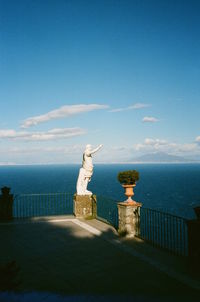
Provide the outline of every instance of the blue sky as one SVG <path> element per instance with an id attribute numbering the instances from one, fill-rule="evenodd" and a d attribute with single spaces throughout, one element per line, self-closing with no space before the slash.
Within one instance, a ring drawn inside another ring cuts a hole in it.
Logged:
<path id="1" fill-rule="evenodd" d="M 1 104 L 0 119 L 0 164 L 68 163 L 81 161 L 81 154 L 85 145 L 89 143 L 95 146 L 101 143 L 105 146 L 95 157 L 96 162 L 125 162 L 143 154 L 161 151 L 189 158 L 200 159 L 200 129 L 199 125 L 200 99 L 200 2 L 192 0 L 139 0 L 74 1 L 62 0 L 21 0 L 17 1 L 0 0 L 0 100 Z"/>

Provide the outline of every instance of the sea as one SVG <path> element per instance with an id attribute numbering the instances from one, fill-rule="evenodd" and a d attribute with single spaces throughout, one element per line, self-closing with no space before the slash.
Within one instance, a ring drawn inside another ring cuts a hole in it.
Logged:
<path id="1" fill-rule="evenodd" d="M 134 200 L 142 203 L 144 207 L 155 209 L 166 212 L 189 219 L 195 219 L 193 207 L 200 206 L 200 164 L 193 164 L 95 164 L 94 169 L 94 173 L 88 187 L 88 189 L 98 196 L 103 196 L 118 201 L 125 201 L 124 191 L 117 179 L 117 174 L 122 171 L 136 169 L 140 174 L 140 178 L 134 190 Z M 50 193 L 67 192 L 72 194 L 76 192 L 76 183 L 80 167 L 80 165 L 74 164 L 66 165 L 34 165 L 12 166 L 0 166 L 0 188 L 7 186 L 11 188 L 11 192 L 15 195 L 31 193 Z"/>

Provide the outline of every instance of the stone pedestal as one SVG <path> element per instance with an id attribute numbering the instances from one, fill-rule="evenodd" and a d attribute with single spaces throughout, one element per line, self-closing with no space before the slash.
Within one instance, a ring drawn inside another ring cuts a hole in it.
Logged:
<path id="1" fill-rule="evenodd" d="M 199 237 L 200 231 L 200 219 L 196 220 L 189 220 L 187 221 L 188 229 L 188 250 L 189 262 L 191 270 L 198 273 L 199 277 L 200 275 L 200 260 L 199 262 L 200 256 L 200 235 Z"/>
<path id="2" fill-rule="evenodd" d="M 96 218 L 96 195 L 80 195 L 74 194 L 73 207 L 73 212 L 76 217 L 81 218 Z"/>
<path id="3" fill-rule="evenodd" d="M 11 220 L 13 217 L 13 212 L 12 214 L 13 208 L 13 200 L 14 202 L 13 194 L 10 194 L 10 188 L 6 187 L 1 188 L 1 193 L 0 197 L 0 220 Z"/>
<path id="4" fill-rule="evenodd" d="M 141 203 L 135 202 L 132 203 L 128 202 L 121 202 L 119 203 L 118 204 L 118 208 L 119 224 L 119 228 L 118 230 L 119 234 L 129 237 L 135 237 L 139 232 L 139 222 L 140 208 L 142 205 Z"/>

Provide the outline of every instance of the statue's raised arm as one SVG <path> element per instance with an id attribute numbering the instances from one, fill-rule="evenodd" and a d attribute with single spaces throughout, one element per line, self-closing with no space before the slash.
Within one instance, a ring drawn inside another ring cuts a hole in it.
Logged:
<path id="1" fill-rule="evenodd" d="M 87 188 L 88 183 L 91 179 L 93 173 L 93 169 L 92 154 L 96 153 L 99 149 L 101 149 L 103 145 L 102 144 L 100 145 L 96 148 L 92 150 L 92 146 L 88 144 L 83 154 L 83 157 L 82 166 L 80 169 L 78 178 L 77 183 L 77 194 L 80 195 L 92 195 L 92 192 L 88 191 Z"/>
<path id="2" fill-rule="evenodd" d="M 101 149 L 103 145 L 101 143 L 98 147 L 92 150 L 88 151 L 90 154 L 94 154 L 95 153 L 100 149 Z"/>

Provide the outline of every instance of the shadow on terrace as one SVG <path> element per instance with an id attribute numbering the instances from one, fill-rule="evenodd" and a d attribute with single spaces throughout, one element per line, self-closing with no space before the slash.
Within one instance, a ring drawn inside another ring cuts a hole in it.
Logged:
<path id="1" fill-rule="evenodd" d="M 142 297 L 149 300 L 154 298 L 167 300 L 173 298 L 183 301 L 190 301 L 195 300 L 200 293 L 178 282 L 139 259 L 125 252 L 111 243 L 116 237 L 114 230 L 100 222 L 103 231 L 96 235 L 85 228 L 81 221 L 69 216 L 63 218 L 47 220 L 34 219 L 24 220 L 14 223 L 0 223 L 1 242 L 0 255 L 0 265 L 5 264 L 14 259 L 20 269 L 19 276 L 21 282 L 18 288 L 18 292 L 31 291 L 57 293 L 67 295 L 83 295 L 133 297 Z"/>

